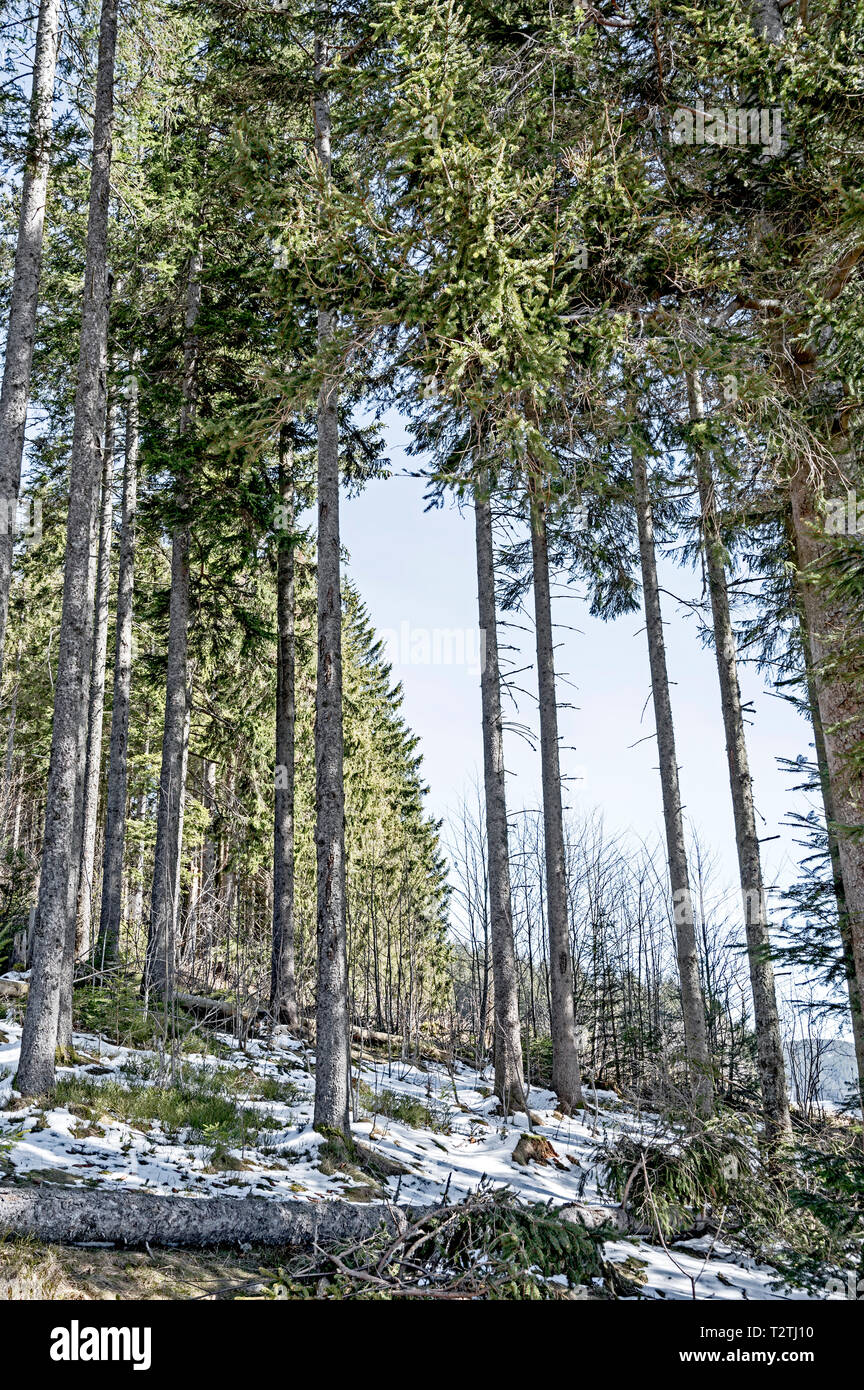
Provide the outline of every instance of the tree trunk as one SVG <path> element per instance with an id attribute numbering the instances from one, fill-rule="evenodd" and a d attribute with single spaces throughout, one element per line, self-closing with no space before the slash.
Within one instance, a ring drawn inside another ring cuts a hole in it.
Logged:
<path id="1" fill-rule="evenodd" d="M 791 520 L 798 569 L 797 586 L 816 753 L 822 788 L 852 1018 L 859 1086 L 864 1087 L 864 1028 L 861 1016 L 861 1001 L 864 996 L 864 837 L 848 830 L 862 825 L 862 803 L 854 750 L 864 739 L 859 688 L 842 677 L 842 664 L 830 659 L 831 648 L 836 644 L 842 652 L 844 629 L 857 633 L 858 617 L 833 604 L 811 573 L 825 552 L 812 473 L 809 464 L 796 469 L 790 481 Z M 779 0 L 753 0 L 754 27 L 770 44 L 780 45 L 786 36 Z M 780 374 L 795 397 L 802 379 L 789 357 L 786 340 L 780 341 L 772 323 L 767 333 Z M 843 484 L 841 468 L 836 481 Z"/>
<path id="2" fill-rule="evenodd" d="M 539 703 L 550 973 L 550 996 L 553 1061 L 552 1086 L 562 1110 L 567 1114 L 583 1104 L 578 1041 L 574 1007 L 574 976 L 569 934 L 555 671 L 545 504 L 533 491 L 530 497 L 533 576 Z"/>
<path id="3" fill-rule="evenodd" d="M 779 44 L 785 39 L 785 30 L 780 7 L 776 0 L 752 0 L 754 24 L 758 34 L 768 39 L 770 43 Z"/>
<path id="4" fill-rule="evenodd" d="M 699 1108 L 708 1113 L 712 1110 L 713 1087 L 690 886 L 674 730 L 656 563 L 653 514 L 645 461 L 637 447 L 631 455 L 638 528 L 645 614 L 663 806 L 681 992 L 685 1044 L 691 1087 Z"/>
<path id="5" fill-rule="evenodd" d="M 484 644 L 481 688 L 487 849 L 494 1000 L 493 1045 L 495 1092 L 505 1109 L 527 1108 L 525 1093 L 512 910 L 500 680 L 495 591 L 493 534 L 488 475 L 483 476 L 474 492 L 479 621 Z"/>
<path id="6" fill-rule="evenodd" d="M 860 688 L 851 676 L 844 677 L 842 656 L 845 634 L 855 632 L 857 616 L 832 599 L 814 576 L 828 546 L 820 531 L 812 483 L 798 470 L 791 481 L 790 491 L 798 576 L 798 591 L 815 738 L 833 863 L 836 856 L 835 885 L 839 876 L 842 898 L 839 920 L 845 955 L 850 958 L 856 979 L 849 984 L 857 1059 L 864 1060 L 860 999 L 864 997 L 864 836 L 854 833 L 864 817 L 855 750 L 864 740 Z"/>
<path id="7" fill-rule="evenodd" d="M 347 983 L 343 753 L 338 386 L 332 379 L 323 383 L 318 398 L 318 544 L 317 571 L 318 646 L 315 743 L 316 775 L 317 933 L 316 1076 L 314 1118 L 316 1129 L 349 1129 L 350 1059 Z M 315 149 L 325 177 L 329 182 L 331 127 L 329 96 L 323 85 L 328 54 L 320 36 L 315 42 Z M 318 346 L 324 347 L 333 333 L 335 316 L 329 308 L 318 308 Z"/>
<path id="8" fill-rule="evenodd" d="M 0 832 L 5 840 L 7 823 L 12 798 L 14 779 L 14 757 L 18 699 L 19 693 L 22 644 L 19 638 L 17 651 L 14 681 L 11 698 L 3 780 L 2 807 L 0 814 Z M 13 834 L 11 847 L 14 852 L 16 838 Z"/>
<path id="9" fill-rule="evenodd" d="M 21 201 L 0 403 L 0 678 L 2 670 L 11 581 L 15 525 L 35 339 L 52 127 L 52 108 L 58 40 L 59 0 L 41 0 L 38 18 L 26 161 L 22 179 Z"/>
<path id="10" fill-rule="evenodd" d="M 757 1041 L 758 1063 L 767 1139 L 771 1142 L 784 1138 L 791 1130 L 786 1080 L 755 813 L 738 674 L 736 642 L 730 614 L 724 548 L 716 503 L 710 458 L 701 441 L 697 440 L 694 455 L 702 518 L 703 542 L 712 611 L 716 655 L 727 751 Z M 705 417 L 700 383 L 694 373 L 686 374 L 691 422 L 698 425 Z"/>
<path id="11" fill-rule="evenodd" d="M 790 480 L 790 495 L 798 568 L 799 593 L 808 632 L 812 675 L 821 726 L 833 808 L 837 850 L 843 882 L 846 928 L 853 954 L 859 998 L 864 999 L 864 837 L 861 833 L 864 811 L 856 751 L 864 742 L 864 725 L 860 688 L 853 676 L 844 674 L 842 661 L 845 633 L 858 634 L 861 616 L 833 599 L 814 576 L 827 549 L 818 508 L 819 499 L 812 470 L 807 463 L 796 469 Z M 778 0 L 754 0 L 754 26 L 771 44 L 781 44 L 786 34 Z M 778 340 L 776 330 L 768 334 L 779 371 L 793 397 L 798 396 L 806 374 L 790 361 L 786 340 Z M 842 462 L 838 457 L 834 477 L 821 479 L 845 491 Z"/>
<path id="12" fill-rule="evenodd" d="M 375 1202 L 363 1205 L 344 1201 L 311 1202 L 303 1198 L 281 1199 L 171 1196 L 142 1191 L 77 1190 L 70 1185 L 61 1192 L 50 1192 L 51 1183 L 29 1189 L 0 1191 L 0 1229 L 12 1235 L 54 1243 L 83 1243 L 198 1247 L 246 1244 L 316 1248 L 328 1244 L 343 1244 L 366 1239 L 382 1227 L 395 1233 L 399 1222 L 392 1203 Z M 421 1213 L 401 1208 L 410 1217 Z"/>
<path id="13" fill-rule="evenodd" d="M 274 837 L 273 924 L 270 1009 L 273 1019 L 294 1028 L 300 1023 L 296 995 L 294 921 L 295 644 L 294 504 L 293 457 L 286 462 L 287 439 L 280 438 L 279 479 L 281 510 L 277 532 L 277 622 L 278 636 L 276 714 L 276 776 L 274 792 Z"/>
<path id="14" fill-rule="evenodd" d="M 148 799 L 145 787 L 138 794 L 136 819 L 140 825 L 136 867 L 131 889 L 127 889 L 128 895 L 128 914 L 129 924 L 136 936 L 144 917 L 144 889 L 146 862 L 143 827 L 148 817 Z M 144 706 L 144 727 L 145 731 L 143 755 L 145 767 L 150 754 L 150 738 L 149 729 L 151 708 L 149 699 L 145 695 Z"/>
<path id="15" fill-rule="evenodd" d="M 77 877 L 78 862 L 73 856 L 81 733 L 86 729 L 93 595 L 89 582 L 92 521 L 97 507 L 104 417 L 109 292 L 107 258 L 114 68 L 117 26 L 117 0 L 102 0 L 83 302 L 70 474 L 63 597 L 37 926 L 34 942 L 32 985 L 25 1017 L 17 1085 L 26 1096 L 42 1094 L 53 1087 L 63 965 L 68 926 L 74 934 L 74 893 L 69 892 L 70 880 Z"/>
<path id="16" fill-rule="evenodd" d="M 218 851 L 215 822 L 216 812 L 216 764 L 212 761 L 204 758 L 202 769 L 202 789 L 203 801 L 210 817 L 202 849 L 202 870 L 200 911 L 202 918 L 203 933 L 199 961 L 203 960 L 208 979 L 217 908 L 217 869 Z"/>
<path id="17" fill-rule="evenodd" d="M 836 822 L 830 778 L 828 771 L 825 737 L 820 714 L 807 633 L 802 630 L 807 668 L 808 700 L 813 728 L 815 751 L 822 795 L 828 840 L 834 892 L 836 898 L 843 963 L 850 1005 L 850 1013 L 857 1069 L 859 1103 L 864 1114 L 864 1020 L 855 966 L 854 943 L 850 927 L 838 840 L 835 828 Z"/>
<path id="18" fill-rule="evenodd" d="M 78 959 L 92 952 L 92 905 L 102 752 L 111 566 L 113 534 L 113 479 L 114 419 L 113 404 L 109 403 L 106 419 L 96 585 L 96 590 L 83 807 L 82 848 L 75 951 Z"/>
<path id="19" fill-rule="evenodd" d="M 131 684 L 135 541 L 135 521 L 137 502 L 137 468 L 139 444 L 138 421 L 138 385 L 133 365 L 127 386 L 125 448 L 117 600 L 112 711 L 98 954 L 100 964 L 113 961 L 118 954 L 128 778 L 128 743 Z"/>
<path id="20" fill-rule="evenodd" d="M 168 999 L 173 992 L 182 851 L 183 822 L 191 696 L 188 645 L 190 613 L 190 585 L 189 558 L 191 535 L 187 513 L 186 478 L 179 478 L 177 505 L 180 518 L 172 534 L 171 584 L 165 708 L 150 919 L 144 975 L 142 987 L 146 997 L 151 994 Z M 195 421 L 198 344 L 195 331 L 200 307 L 202 258 L 200 248 L 192 254 L 188 273 L 185 329 L 183 400 L 178 431 L 181 442 L 188 437 Z"/>
<path id="21" fill-rule="evenodd" d="M 74 814 L 70 863 L 75 868 L 69 874 L 67 888 L 67 930 L 61 978 L 57 1041 L 58 1054 L 69 1055 L 72 1049 L 74 977 L 75 972 L 78 907 L 83 849 L 84 815 L 90 700 L 92 684 L 92 658 L 94 647 L 95 609 L 92 598 L 81 640 L 91 653 L 91 667 L 84 714 L 79 727 Z M 88 578 L 88 595 L 96 595 L 99 562 L 99 542 L 101 511 L 101 483 L 91 519 L 90 552 Z M 107 438 L 102 445 L 103 454 Z"/>

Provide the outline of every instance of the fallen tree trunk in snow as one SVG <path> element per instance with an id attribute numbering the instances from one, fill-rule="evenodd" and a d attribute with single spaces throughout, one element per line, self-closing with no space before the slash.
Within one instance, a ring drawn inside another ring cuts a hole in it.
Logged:
<path id="1" fill-rule="evenodd" d="M 0 1188 L 0 1236 L 26 1237 L 53 1244 L 109 1243 L 130 1246 L 180 1246 L 198 1248 L 217 1246 L 252 1245 L 306 1247 L 346 1244 L 365 1239 L 382 1225 L 394 1233 L 400 1220 L 415 1220 L 419 1211 L 384 1203 L 354 1204 L 339 1200 L 163 1196 L 146 1192 L 64 1188 L 61 1192 L 47 1185 L 24 1188 Z M 608 1222 L 622 1232 L 633 1231 L 633 1223 L 622 1209 L 579 1204 L 566 1204 L 556 1212 L 560 1219 L 594 1229 Z"/>
<path id="2" fill-rule="evenodd" d="M 134 1246 L 145 1245 L 199 1247 L 243 1244 L 280 1245 L 305 1247 L 363 1240 L 383 1224 L 396 1231 L 395 1208 L 382 1203 L 356 1204 L 335 1200 L 316 1201 L 290 1199 L 162 1196 L 139 1191 L 75 1190 L 68 1187 L 59 1192 L 47 1186 L 0 1190 L 0 1233 L 60 1244 L 103 1242 Z"/>
<path id="3" fill-rule="evenodd" d="M 367 1045 L 392 1048 L 398 1048 L 401 1052 L 406 1044 L 402 1036 L 368 1029 L 359 1025 L 354 1025 L 351 1030 L 352 1042 L 358 1043 L 362 1046 Z M 445 1055 L 439 1048 L 425 1040 L 421 1040 L 420 1058 L 443 1062 Z"/>
<path id="4" fill-rule="evenodd" d="M 29 989 L 29 983 L 25 980 L 16 980 L 0 979 L 0 998 L 24 998 L 28 995 Z"/>
<path id="5" fill-rule="evenodd" d="M 240 1017 L 245 1022 L 251 1022 L 266 1012 L 265 1007 L 253 999 L 241 1004 L 232 999 L 219 999 L 177 992 L 172 995 L 172 1001 L 189 1012 L 203 1017 L 233 1021 Z"/>

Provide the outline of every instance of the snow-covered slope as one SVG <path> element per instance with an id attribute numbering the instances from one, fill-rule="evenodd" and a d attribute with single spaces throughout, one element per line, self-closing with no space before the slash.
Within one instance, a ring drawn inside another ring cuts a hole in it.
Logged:
<path id="1" fill-rule="evenodd" d="M 142 1189 L 161 1194 L 304 1197 L 310 1200 L 370 1200 L 360 1181 L 321 1163 L 322 1136 L 312 1130 L 313 1054 L 281 1029 L 268 1041 L 251 1039 L 243 1050 L 231 1036 L 218 1034 L 220 1056 L 188 1055 L 181 1060 L 188 1076 L 225 1087 L 243 1108 L 265 1122 L 250 1142 L 238 1144 L 215 1161 L 212 1138 L 165 1132 L 159 1123 L 137 1118 L 131 1123 L 99 1112 L 98 1098 L 85 1109 L 60 1105 L 47 1110 L 24 1105 L 11 1089 L 19 1051 L 21 1026 L 0 1020 L 0 1176 L 5 1182 L 48 1181 Z M 490 1077 L 466 1067 L 367 1061 L 357 1072 L 355 1138 L 406 1171 L 385 1180 L 388 1193 L 416 1206 L 469 1194 L 483 1179 L 511 1189 L 528 1202 L 601 1204 L 596 1152 L 599 1143 L 618 1134 L 648 1135 L 659 1127 L 659 1117 L 627 1107 L 612 1092 L 589 1093 L 587 1109 L 574 1119 L 560 1116 L 551 1093 L 533 1087 L 530 1096 L 534 1130 L 551 1144 L 555 1154 L 548 1163 L 514 1163 L 513 1152 L 529 1125 L 525 1115 L 502 1118 L 490 1090 Z M 654 1297 L 693 1298 L 711 1299 L 802 1298 L 802 1292 L 772 1288 L 776 1274 L 728 1247 L 692 1241 L 668 1252 L 639 1240 L 620 1239 L 606 1245 L 607 1258 L 622 1265 Z M 133 1086 L 165 1075 L 165 1058 L 113 1045 L 94 1035 L 75 1035 L 76 1065 L 58 1069 L 58 1082 L 74 1077 L 90 1083 Z M 396 1112 L 414 1103 L 413 1125 L 376 1112 L 385 1091 L 384 1108 Z M 255 1098 L 268 1085 L 291 1095 L 290 1101 Z M 418 1112 L 429 1122 L 415 1128 Z"/>

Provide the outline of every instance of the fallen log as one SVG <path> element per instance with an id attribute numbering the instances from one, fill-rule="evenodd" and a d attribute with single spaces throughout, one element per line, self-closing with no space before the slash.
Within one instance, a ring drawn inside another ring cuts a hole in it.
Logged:
<path id="1" fill-rule="evenodd" d="M 192 1013 L 229 1020 L 241 1017 L 248 1022 L 268 1014 L 268 1008 L 261 1002 L 252 998 L 241 1004 L 230 998 L 222 999 L 179 992 L 174 992 L 173 1001 Z M 381 1045 L 403 1046 L 401 1036 L 378 1032 L 359 1026 L 352 1026 L 352 1040 Z M 314 1010 L 308 1010 L 309 1018 L 301 1024 L 301 1031 L 308 1031 L 314 1017 Z"/>
<path id="2" fill-rule="evenodd" d="M 241 1004 L 231 999 L 220 999 L 177 992 L 172 996 L 172 1001 L 189 1012 L 199 1015 L 226 1020 L 236 1020 L 239 1016 L 245 1022 L 252 1022 L 267 1011 L 259 1002 L 254 1000 Z"/>
<path id="3" fill-rule="evenodd" d="M 173 999 L 178 1005 L 197 1015 L 231 1021 L 241 1017 L 244 1022 L 253 1022 L 260 1017 L 266 1017 L 269 1011 L 263 1003 L 253 998 L 240 1005 L 230 999 L 218 999 L 179 992 L 175 992 Z M 362 1025 L 353 1025 L 351 1029 L 351 1040 L 362 1045 L 403 1049 L 404 1041 L 401 1035 L 372 1030 Z M 422 1056 L 437 1061 L 443 1060 L 444 1055 L 441 1050 L 425 1042 L 422 1045 Z M 310 1032 L 315 1013 L 310 1010 L 309 1017 L 301 1026 L 301 1031 Z"/>
<path id="4" fill-rule="evenodd" d="M 26 998 L 29 992 L 29 982 L 25 980 L 16 980 L 0 979 L 0 998 L 10 998 L 15 999 Z"/>
<path id="5" fill-rule="evenodd" d="M 221 999 L 182 992 L 175 992 L 172 999 L 176 1004 L 206 1021 L 208 1019 L 217 1019 L 228 1022 L 235 1021 L 239 1018 L 248 1024 L 268 1015 L 268 1008 L 261 1002 L 252 998 L 241 1004 L 231 999 Z M 399 1035 L 372 1030 L 360 1025 L 353 1025 L 351 1031 L 352 1041 L 365 1045 L 402 1049 L 404 1039 Z M 28 981 L 0 979 L 0 998 L 24 999 L 30 990 Z M 444 1054 L 436 1046 L 423 1042 L 421 1056 L 436 1061 L 444 1061 Z"/>
<path id="6" fill-rule="evenodd" d="M 401 1053 L 404 1046 L 403 1036 L 369 1029 L 359 1025 L 353 1025 L 351 1032 L 352 1041 L 358 1043 L 362 1046 L 367 1045 L 379 1047 L 396 1048 Z M 436 1061 L 444 1061 L 444 1054 L 440 1049 L 421 1039 L 421 1058 Z"/>
<path id="7" fill-rule="evenodd" d="M 27 1237 L 46 1243 L 73 1245 L 93 1242 L 132 1246 L 150 1246 L 198 1248 L 239 1245 L 287 1246 L 301 1248 L 352 1243 L 369 1237 L 381 1226 L 394 1233 L 402 1220 L 416 1220 L 421 1210 L 380 1202 L 358 1204 L 340 1200 L 167 1196 L 146 1192 L 64 1187 L 61 1192 L 46 1184 L 27 1187 L 0 1187 L 0 1236 Z M 573 1203 L 558 1208 L 555 1214 L 564 1222 L 582 1225 L 591 1230 L 610 1224 L 621 1232 L 635 1233 L 635 1222 L 619 1208 Z"/>
<path id="8" fill-rule="evenodd" d="M 61 1193 L 47 1185 L 24 1188 L 0 1188 L 0 1233 L 58 1244 L 101 1242 L 132 1246 L 176 1246 L 197 1247 L 256 1244 L 302 1247 L 363 1240 L 383 1224 L 393 1232 L 396 1228 L 395 1209 L 385 1203 L 354 1204 L 339 1200 L 308 1201 L 299 1199 L 162 1196 L 140 1191 L 76 1190 L 66 1186 Z"/>

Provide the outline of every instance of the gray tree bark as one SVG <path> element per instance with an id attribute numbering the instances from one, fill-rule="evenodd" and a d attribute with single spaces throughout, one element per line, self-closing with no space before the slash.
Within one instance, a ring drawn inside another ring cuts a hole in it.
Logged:
<path id="1" fill-rule="evenodd" d="M 683 817 L 656 560 L 653 515 L 645 459 L 634 446 L 632 463 L 648 646 L 666 838 L 681 993 L 686 1055 L 692 1091 L 699 1108 L 709 1114 L 712 1108 L 713 1088 L 704 1003 L 700 978 Z"/>
<path id="2" fill-rule="evenodd" d="M 81 873 L 84 821 L 85 778 L 89 724 L 89 706 L 90 684 L 88 680 L 84 717 L 79 727 L 78 748 L 76 764 L 76 787 L 70 863 L 77 867 L 68 875 L 67 930 L 61 977 L 57 1041 L 58 1055 L 67 1056 L 71 1054 L 72 1045 L 74 979 L 76 959 L 77 912 Z M 92 515 L 88 583 L 88 593 L 94 595 L 96 590 L 99 554 L 99 521 L 101 513 L 100 492 Z M 92 606 L 88 613 L 82 639 L 91 654 L 91 678 L 95 610 Z"/>
<path id="3" fill-rule="evenodd" d="M 109 599 L 113 535 L 113 489 L 114 415 L 113 404 L 109 402 L 106 419 L 96 585 L 96 590 L 83 805 L 82 847 L 75 949 L 76 958 L 87 956 L 93 951 L 92 906 L 101 768 L 109 610 Z"/>
<path id="4" fill-rule="evenodd" d="M 12 569 L 16 509 L 20 483 L 36 326 L 52 128 L 52 108 L 58 40 L 59 0 L 41 0 L 38 18 L 29 123 L 27 156 L 23 174 L 18 230 L 0 402 L 0 678 L 2 673 Z"/>
<path id="5" fill-rule="evenodd" d="M 495 1092 L 506 1111 L 527 1108 L 523 1068 L 512 908 L 497 623 L 492 520 L 488 473 L 481 478 L 474 494 L 479 623 L 484 644 L 481 689 L 487 853 L 493 981 L 494 985 L 493 1048 Z"/>
<path id="6" fill-rule="evenodd" d="M 178 490 L 178 510 L 180 518 L 172 534 L 171 582 L 165 706 L 150 922 L 142 988 L 146 997 L 151 994 L 168 999 L 173 993 L 180 883 L 185 790 L 191 698 L 188 641 L 190 614 L 190 587 L 189 558 L 191 537 L 185 492 L 185 479 L 181 479 Z M 202 258 L 200 248 L 191 256 L 188 274 L 185 329 L 183 398 L 178 433 L 183 441 L 194 426 L 196 408 L 198 344 L 196 326 L 200 307 Z"/>
<path id="7" fill-rule="evenodd" d="M 116 618 L 113 691 L 99 936 L 98 959 L 101 965 L 116 959 L 119 942 L 128 778 L 128 742 L 131 687 L 135 544 L 135 523 L 137 503 L 137 470 L 139 443 L 138 386 L 133 363 L 127 386 L 125 431 L 125 447 Z"/>
<path id="8" fill-rule="evenodd" d="M 79 860 L 73 856 L 82 731 L 86 729 L 93 591 L 90 580 L 91 527 L 97 506 L 104 416 L 109 292 L 107 254 L 114 74 L 117 26 L 117 0 L 103 0 L 101 11 L 83 305 L 70 474 L 63 598 L 37 925 L 34 941 L 32 982 L 24 1025 L 17 1085 L 26 1096 L 46 1093 L 53 1085 L 60 1005 L 61 978 L 68 935 L 74 940 L 74 902 Z"/>
<path id="9" fill-rule="evenodd" d="M 814 709 L 820 726 L 836 850 L 842 880 L 844 904 L 843 929 L 853 958 L 859 1000 L 864 998 L 864 836 L 854 832 L 864 821 L 864 806 L 856 753 L 864 738 L 860 687 L 851 674 L 844 672 L 843 649 L 845 634 L 856 632 L 861 620 L 813 577 L 828 548 L 811 480 L 803 468 L 797 470 L 789 483 L 798 573 L 798 591 L 809 650 Z M 839 489 L 840 478 L 832 480 Z"/>
<path id="10" fill-rule="evenodd" d="M 552 618 L 545 504 L 532 488 L 530 499 L 534 602 L 539 701 L 549 955 L 550 993 L 553 1058 L 552 1083 L 560 1108 L 567 1114 L 583 1104 L 579 1051 L 574 1008 L 574 976 L 568 922 L 565 855 Z"/>
<path id="11" fill-rule="evenodd" d="M 14 776 L 14 756 L 18 698 L 19 694 L 22 645 L 19 637 L 16 659 L 15 673 L 10 704 L 9 721 L 3 779 L 2 806 L 0 813 L 0 833 L 5 837 L 8 817 L 12 799 Z M 12 849 L 16 848 L 13 842 Z"/>
<path id="12" fill-rule="evenodd" d="M 707 449 L 697 440 L 694 455 L 702 518 L 703 544 L 712 612 L 716 656 L 727 751 L 757 1041 L 758 1063 L 766 1132 L 769 1143 L 786 1137 L 791 1131 L 788 1097 L 757 829 L 737 666 L 737 650 L 730 613 L 724 549 L 715 496 L 712 466 Z M 686 374 L 690 420 L 697 425 L 704 420 L 701 384 L 695 373 Z"/>
<path id="13" fill-rule="evenodd" d="M 342 680 L 338 385 L 331 379 L 323 383 L 318 398 L 318 520 L 317 587 L 318 643 L 315 743 L 316 773 L 317 942 L 316 1060 L 314 1119 L 316 1129 L 349 1129 L 350 1059 L 347 977 Z M 324 42 L 315 37 L 315 152 L 327 182 L 331 166 L 331 113 L 325 73 L 328 57 Z M 318 346 L 324 348 L 334 332 L 335 316 L 329 308 L 318 308 Z"/>
<path id="14" fill-rule="evenodd" d="M 859 1101 L 864 1114 L 864 1020 L 855 964 L 854 941 L 850 925 L 838 838 L 836 831 L 836 816 L 827 759 L 826 741 L 820 713 L 808 634 L 802 624 L 802 634 L 807 670 L 808 700 L 813 728 L 815 750 L 827 832 L 834 893 L 837 905 L 838 924 L 849 1003 L 857 1072 Z"/>
<path id="15" fill-rule="evenodd" d="M 852 674 L 843 671 L 844 634 L 857 634 L 861 616 L 830 596 L 826 587 L 814 579 L 827 548 L 819 508 L 820 499 L 809 463 L 803 463 L 791 476 L 789 488 L 798 567 L 798 588 L 809 637 L 812 677 L 821 728 L 834 817 L 836 849 L 842 876 L 845 911 L 845 930 L 852 948 L 859 999 L 864 999 L 864 836 L 860 832 L 864 819 L 864 807 L 856 751 L 864 741 L 864 723 L 860 689 Z M 782 43 L 785 33 L 779 0 L 753 0 L 755 28 L 772 44 Z M 793 397 L 807 387 L 806 371 L 791 363 L 786 344 L 772 327 L 768 334 L 779 371 Z M 843 459 L 840 455 L 820 483 L 845 491 Z M 841 433 L 839 440 L 849 444 Z"/>
<path id="16" fill-rule="evenodd" d="M 758 33 L 773 43 L 781 43 L 785 36 L 785 29 L 780 8 L 776 0 L 752 0 L 754 25 Z"/>
<path id="17" fill-rule="evenodd" d="M 396 1233 L 400 1216 L 414 1221 L 431 1210 L 387 1202 L 360 1204 L 343 1201 L 312 1202 L 302 1199 L 161 1196 L 147 1192 L 98 1189 L 52 1191 L 49 1183 L 29 1189 L 0 1191 L 0 1233 L 51 1243 L 67 1244 L 91 1242 L 134 1245 L 203 1247 L 243 1243 L 308 1248 L 362 1241 L 380 1228 Z M 622 1233 L 648 1233 L 622 1207 L 568 1203 L 556 1212 L 562 1221 L 592 1229 L 610 1225 Z"/>
<path id="18" fill-rule="evenodd" d="M 216 765 L 212 760 L 204 759 L 202 769 L 202 790 L 204 804 L 210 816 L 210 821 L 205 836 L 202 851 L 202 867 L 200 912 L 202 919 L 202 945 L 200 957 L 205 963 L 208 973 L 217 905 L 217 870 L 218 850 L 215 824 L 217 811 L 216 800 Z"/>
<path id="19" fill-rule="evenodd" d="M 64 1188 L 63 1192 L 49 1192 L 47 1184 L 30 1190 L 0 1190 L 0 1232 L 54 1243 L 105 1242 L 138 1245 L 146 1244 L 195 1247 L 244 1243 L 312 1247 L 327 1243 L 365 1239 L 381 1225 L 393 1230 L 396 1224 L 391 1203 L 312 1202 L 300 1199 L 286 1199 L 161 1196 L 145 1192 Z"/>
<path id="20" fill-rule="evenodd" d="M 294 898 L 295 671 L 295 599 L 293 458 L 286 458 L 287 441 L 280 437 L 279 482 L 282 511 L 277 532 L 277 629 L 278 635 L 276 713 L 276 779 L 274 793 L 274 850 L 273 923 L 270 1009 L 274 1020 L 296 1029 L 300 1022 L 296 996 Z"/>

